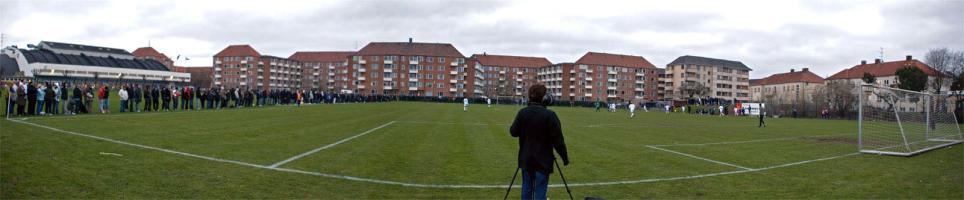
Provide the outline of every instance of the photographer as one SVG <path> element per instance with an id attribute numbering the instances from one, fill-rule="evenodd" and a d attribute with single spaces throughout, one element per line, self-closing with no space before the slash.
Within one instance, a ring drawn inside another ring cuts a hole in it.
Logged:
<path id="1" fill-rule="evenodd" d="M 528 90 L 529 100 L 528 106 L 519 111 L 510 129 L 511 136 L 519 138 L 518 166 L 522 171 L 522 199 L 546 199 L 549 174 L 553 173 L 553 165 L 555 158 L 553 154 L 553 148 L 560 155 L 565 166 L 569 164 L 569 160 L 561 129 L 561 125 L 557 115 L 545 107 L 550 103 L 543 103 L 547 88 L 541 84 L 532 85 Z"/>

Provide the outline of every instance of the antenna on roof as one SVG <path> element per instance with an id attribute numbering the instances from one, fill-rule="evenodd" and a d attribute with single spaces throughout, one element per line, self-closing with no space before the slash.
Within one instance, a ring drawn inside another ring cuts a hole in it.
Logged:
<path id="1" fill-rule="evenodd" d="M 884 60 L 884 48 L 882 47 L 881 46 L 879 52 L 880 56 L 881 57 L 879 57 L 882 63 Z"/>

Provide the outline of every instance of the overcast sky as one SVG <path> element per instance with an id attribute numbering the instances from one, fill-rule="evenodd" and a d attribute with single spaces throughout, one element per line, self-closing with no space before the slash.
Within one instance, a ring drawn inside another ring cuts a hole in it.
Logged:
<path id="1" fill-rule="evenodd" d="M 885 60 L 903 59 L 906 54 L 921 58 L 929 48 L 944 47 L 964 51 L 964 0 L 897 1 L 821 0 L 793 1 L 571 1 L 378 1 L 372 0 L 350 1 L 166 1 L 95 1 L 0 0 L 0 30 L 5 36 L 4 44 L 22 47 L 45 40 L 123 48 L 130 51 L 148 44 L 171 57 L 189 57 L 190 61 L 180 60 L 175 64 L 191 66 L 211 65 L 212 55 L 231 44 L 250 44 L 263 54 L 286 57 L 296 51 L 337 51 L 356 50 L 369 42 L 402 42 L 411 37 L 418 42 L 452 43 L 466 56 L 481 53 L 546 57 L 553 62 L 572 62 L 588 51 L 640 55 L 660 68 L 683 54 L 741 61 L 753 69 L 751 78 L 759 78 L 796 68 L 809 67 L 817 74 L 825 77 L 865 60 L 878 59 L 882 47 Z"/>

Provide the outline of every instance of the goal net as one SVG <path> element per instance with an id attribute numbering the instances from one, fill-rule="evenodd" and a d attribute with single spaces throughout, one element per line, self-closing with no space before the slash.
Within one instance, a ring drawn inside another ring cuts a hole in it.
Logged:
<path id="1" fill-rule="evenodd" d="M 906 156 L 910 156 L 938 148 L 956 144 L 962 142 L 962 135 L 947 94 L 930 94 L 919 92 L 872 85 L 861 85 L 859 89 L 858 145 L 861 152 L 867 153 Z"/>

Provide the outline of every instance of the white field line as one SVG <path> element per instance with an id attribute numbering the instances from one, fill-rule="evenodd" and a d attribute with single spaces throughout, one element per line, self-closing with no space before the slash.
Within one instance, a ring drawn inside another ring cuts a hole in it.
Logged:
<path id="1" fill-rule="evenodd" d="M 745 170 L 754 170 L 751 168 L 745 167 L 738 165 L 710 159 L 697 156 L 680 152 L 670 150 L 658 147 L 652 146 L 647 146 L 647 147 L 663 151 L 668 152 L 693 158 L 706 161 L 729 166 L 739 168 Z"/>
<path id="2" fill-rule="evenodd" d="M 254 164 L 245 162 L 211 157 L 144 145 L 132 143 L 101 137 L 63 130 L 43 125 L 12 119 L 6 119 L 13 122 L 24 124 L 47 129 L 57 132 L 125 145 L 167 153 L 206 160 L 217 162 L 234 164 L 256 168 L 283 172 L 296 173 L 336 179 L 409 187 L 424 188 L 438 188 L 451 189 L 455 188 L 488 189 L 494 188 L 503 189 L 508 188 L 508 185 L 494 184 L 431 184 L 411 183 L 358 177 L 305 171 L 295 169 L 281 168 L 272 168 L 265 165 Z M 861 154 L 859 152 L 841 155 L 784 164 L 750 170 L 741 170 L 686 176 L 632 180 L 599 182 L 579 183 L 572 183 L 568 185 L 571 187 L 619 185 L 692 179 L 725 175 L 769 170 L 816 162 L 829 160 Z M 564 185 L 558 184 L 550 184 L 549 187 L 564 187 Z"/>
<path id="3" fill-rule="evenodd" d="M 785 140 L 792 140 L 804 138 L 809 137 L 828 137 L 837 136 L 856 135 L 852 133 L 847 133 L 845 134 L 841 134 L 819 135 L 809 135 L 803 136 L 785 137 L 779 138 L 759 139 L 755 140 L 735 141 L 722 142 L 706 143 L 700 143 L 678 144 L 673 144 L 651 145 L 647 145 L 650 146 L 659 147 L 682 146 L 699 146 L 714 145 L 735 144 L 750 143 L 763 142 Z"/>
<path id="4" fill-rule="evenodd" d="M 511 124 L 501 123 L 492 124 L 478 123 L 469 123 L 449 122 L 441 122 L 421 121 L 397 121 L 397 122 L 401 123 L 405 123 L 426 124 L 433 124 L 454 125 L 467 125 L 488 126 L 494 126 L 509 125 Z"/>
<path id="5" fill-rule="evenodd" d="M 272 168 L 277 168 L 277 167 L 290 162 L 320 151 L 337 145 L 348 141 L 367 134 L 395 123 L 395 120 L 390 122 L 386 123 L 374 128 L 368 130 L 359 134 L 338 141 L 309 151 L 303 153 L 273 164 L 267 167 Z"/>

